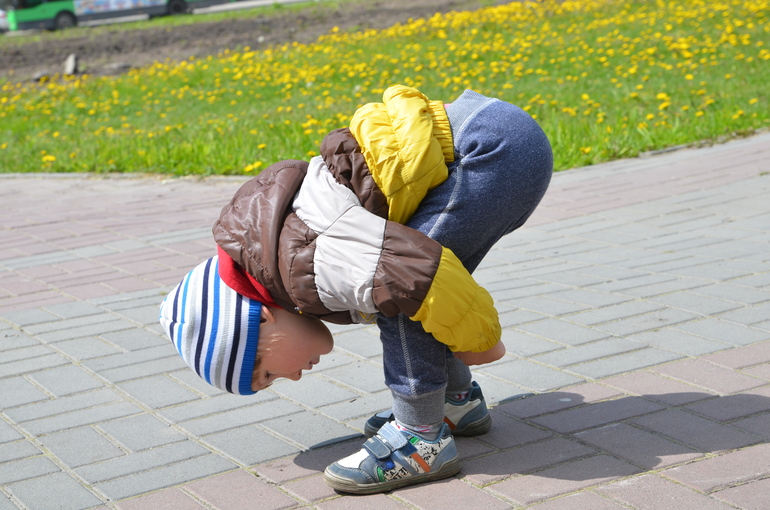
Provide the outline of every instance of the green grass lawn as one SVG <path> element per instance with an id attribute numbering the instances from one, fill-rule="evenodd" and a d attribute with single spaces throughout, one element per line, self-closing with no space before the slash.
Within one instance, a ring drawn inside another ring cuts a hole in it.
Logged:
<path id="1" fill-rule="evenodd" d="M 179 175 L 255 173 L 276 160 L 315 156 L 324 133 L 346 125 L 358 105 L 379 100 L 386 86 L 398 83 L 417 87 L 432 98 L 450 101 L 466 87 L 516 103 L 535 117 L 551 140 L 557 170 L 636 155 L 648 150 L 751 133 L 770 125 L 769 91 L 770 75 L 770 2 L 766 1 L 591 1 L 521 3 L 419 19 L 381 31 L 334 32 L 309 45 L 289 44 L 262 51 L 236 47 L 217 56 L 171 64 L 161 63 L 119 77 L 58 79 L 42 84 L 0 83 L 0 170 L 7 172 L 149 172 Z"/>

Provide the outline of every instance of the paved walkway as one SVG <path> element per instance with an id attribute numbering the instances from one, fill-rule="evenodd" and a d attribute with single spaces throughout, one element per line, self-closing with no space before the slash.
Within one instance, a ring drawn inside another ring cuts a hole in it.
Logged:
<path id="1" fill-rule="evenodd" d="M 322 482 L 324 466 L 359 447 L 365 417 L 388 406 L 377 334 L 373 328 L 335 328 L 336 350 L 299 383 L 280 383 L 252 398 L 228 396 L 204 385 L 183 364 L 156 324 L 158 302 L 186 271 L 214 252 L 209 228 L 242 179 L 166 180 L 152 178 L 0 175 L 0 509 L 190 509 L 505 508 L 620 510 L 625 509 L 767 509 L 770 483 L 770 133 L 714 147 L 686 150 L 559 173 L 533 221 L 498 245 L 475 275 L 493 294 L 501 312 L 507 358 L 474 371 L 493 407 L 494 429 L 484 437 L 457 440 L 465 463 L 459 476 L 445 481 L 367 497 L 338 496 Z"/>

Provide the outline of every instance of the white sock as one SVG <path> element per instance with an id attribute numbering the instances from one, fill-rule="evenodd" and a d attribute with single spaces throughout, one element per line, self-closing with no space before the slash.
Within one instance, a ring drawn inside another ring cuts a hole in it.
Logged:
<path id="1" fill-rule="evenodd" d="M 460 402 L 466 399 L 470 392 L 470 389 L 465 391 L 453 393 L 447 393 L 446 396 L 447 398 L 456 402 Z"/>
<path id="2" fill-rule="evenodd" d="M 429 425 L 406 426 L 397 420 L 394 423 L 399 430 L 405 431 L 415 435 L 427 441 L 435 441 L 437 438 L 442 428 L 443 422 L 437 424 Z"/>

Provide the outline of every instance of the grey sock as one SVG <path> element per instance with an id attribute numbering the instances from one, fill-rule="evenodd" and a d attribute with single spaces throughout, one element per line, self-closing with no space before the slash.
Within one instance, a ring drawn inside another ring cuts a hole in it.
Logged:
<path id="1" fill-rule="evenodd" d="M 457 400 L 456 396 L 461 393 L 470 391 L 472 383 L 472 375 L 470 370 L 463 362 L 453 357 L 447 357 L 446 369 L 447 371 L 447 385 L 445 393 L 447 398 Z"/>

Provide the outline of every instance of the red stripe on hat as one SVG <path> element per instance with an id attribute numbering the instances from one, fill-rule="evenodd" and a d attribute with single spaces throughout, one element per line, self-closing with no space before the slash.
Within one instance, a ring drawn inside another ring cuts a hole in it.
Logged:
<path id="1" fill-rule="evenodd" d="M 270 306 L 281 308 L 272 298 L 268 290 L 251 275 L 243 270 L 221 247 L 217 246 L 219 261 L 219 275 L 226 285 L 238 293 L 244 296 Z"/>

